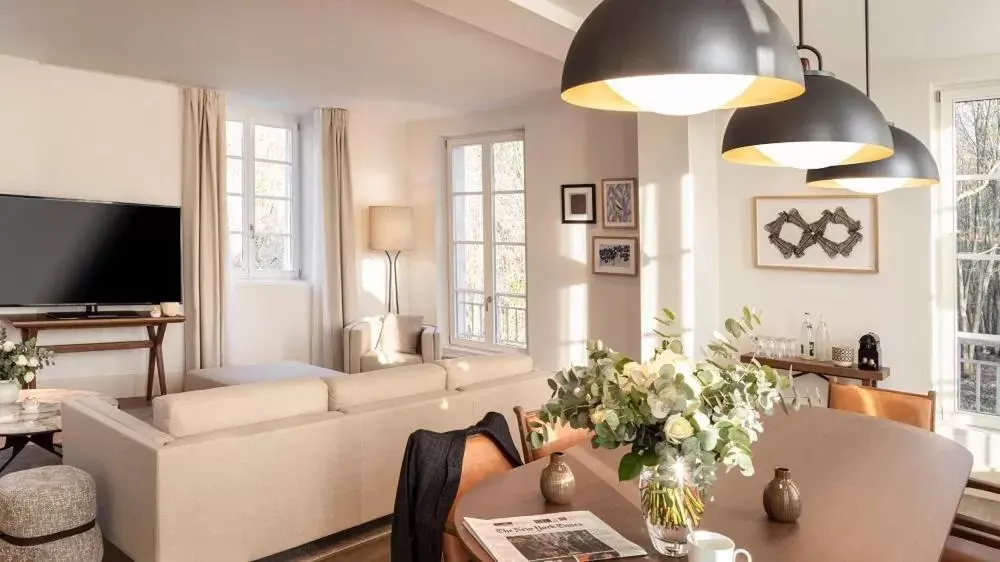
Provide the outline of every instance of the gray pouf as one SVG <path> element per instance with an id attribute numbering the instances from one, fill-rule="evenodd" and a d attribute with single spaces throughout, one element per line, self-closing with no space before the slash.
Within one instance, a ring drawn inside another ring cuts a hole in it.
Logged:
<path id="1" fill-rule="evenodd" d="M 103 555 L 103 543 L 100 531 L 95 521 L 96 511 L 96 488 L 92 477 L 82 470 L 69 466 L 48 466 L 11 473 L 0 478 L 0 561 L 9 562 L 101 562 Z"/>

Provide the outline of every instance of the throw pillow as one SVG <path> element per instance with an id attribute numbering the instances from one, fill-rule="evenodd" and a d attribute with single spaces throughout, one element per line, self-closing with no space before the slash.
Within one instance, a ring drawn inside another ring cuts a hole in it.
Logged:
<path id="1" fill-rule="evenodd" d="M 381 342 L 381 349 L 388 352 L 412 354 L 419 354 L 420 337 L 423 325 L 423 316 L 389 314 L 384 318 Z"/>

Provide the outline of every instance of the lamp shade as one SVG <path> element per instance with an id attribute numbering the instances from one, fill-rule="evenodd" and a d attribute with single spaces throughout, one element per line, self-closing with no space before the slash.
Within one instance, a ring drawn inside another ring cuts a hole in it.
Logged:
<path id="1" fill-rule="evenodd" d="M 412 208 L 408 207 L 374 206 L 369 208 L 369 245 L 372 250 L 398 251 L 412 249 L 413 243 Z"/>
<path id="2" fill-rule="evenodd" d="M 873 194 L 882 193 L 898 188 L 931 186 L 940 183 L 939 169 L 931 153 L 921 141 L 911 134 L 897 127 L 890 125 L 895 151 L 892 157 L 873 162 L 811 170 L 807 173 L 807 184 L 819 187 L 848 189 L 855 192 Z"/>
<path id="3" fill-rule="evenodd" d="M 801 96 L 779 104 L 735 110 L 730 120 L 723 141 L 723 158 L 731 162 L 750 165 L 791 167 L 805 170 L 840 165 L 862 163 L 885 159 L 893 154 L 893 138 L 887 122 L 878 107 L 862 92 L 828 72 L 809 70 L 805 72 L 806 93 Z"/>
<path id="4" fill-rule="evenodd" d="M 691 115 L 716 109 L 754 106 L 788 100 L 804 93 L 803 73 L 792 38 L 776 13 L 762 0 L 604 0 L 588 16 L 575 35 L 565 60 L 562 79 L 562 99 L 570 104 L 597 109 L 624 111 L 648 111 L 672 115 Z"/>

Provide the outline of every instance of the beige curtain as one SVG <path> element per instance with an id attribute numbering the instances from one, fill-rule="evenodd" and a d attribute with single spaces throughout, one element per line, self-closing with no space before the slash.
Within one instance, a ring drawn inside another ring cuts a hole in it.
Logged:
<path id="1" fill-rule="evenodd" d="M 183 104 L 183 176 L 182 208 L 184 263 L 184 307 L 187 318 L 185 325 L 185 370 L 222 366 L 226 358 L 226 333 L 228 257 L 226 246 L 227 239 L 225 133 L 225 104 L 223 93 L 196 88 L 185 88 Z"/>
<path id="2" fill-rule="evenodd" d="M 316 210 L 312 227 L 314 247 L 310 278 L 315 288 L 312 359 L 315 364 L 343 371 L 344 354 L 343 329 L 346 323 L 356 319 L 357 309 L 356 299 L 357 291 L 355 253 L 353 194 L 351 180 L 348 141 L 348 112 L 343 109 L 320 109 L 313 123 L 319 129 L 314 136 L 317 141 L 317 157 L 320 173 L 316 181 L 314 202 Z"/>

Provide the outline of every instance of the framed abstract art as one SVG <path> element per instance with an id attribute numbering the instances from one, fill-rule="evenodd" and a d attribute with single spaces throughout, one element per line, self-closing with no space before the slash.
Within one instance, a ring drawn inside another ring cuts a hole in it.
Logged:
<path id="1" fill-rule="evenodd" d="M 602 181 L 601 190 L 602 227 L 606 229 L 638 229 L 637 179 L 632 178 L 606 179 Z"/>
<path id="2" fill-rule="evenodd" d="M 638 263 L 639 257 L 638 238 L 632 237 L 613 237 L 593 236 L 592 241 L 592 271 L 596 274 L 605 274 L 631 276 L 638 276 Z"/>
<path id="3" fill-rule="evenodd" d="M 828 196 L 783 196 L 755 197 L 753 203 L 753 249 L 755 266 L 759 268 L 786 269 L 849 273 L 877 273 L 879 265 L 878 256 L 878 210 L 876 197 L 865 195 L 832 195 Z"/>
<path id="4" fill-rule="evenodd" d="M 596 224 L 596 217 L 595 194 L 596 188 L 595 184 L 570 184 L 561 186 L 562 208 L 562 224 Z"/>

